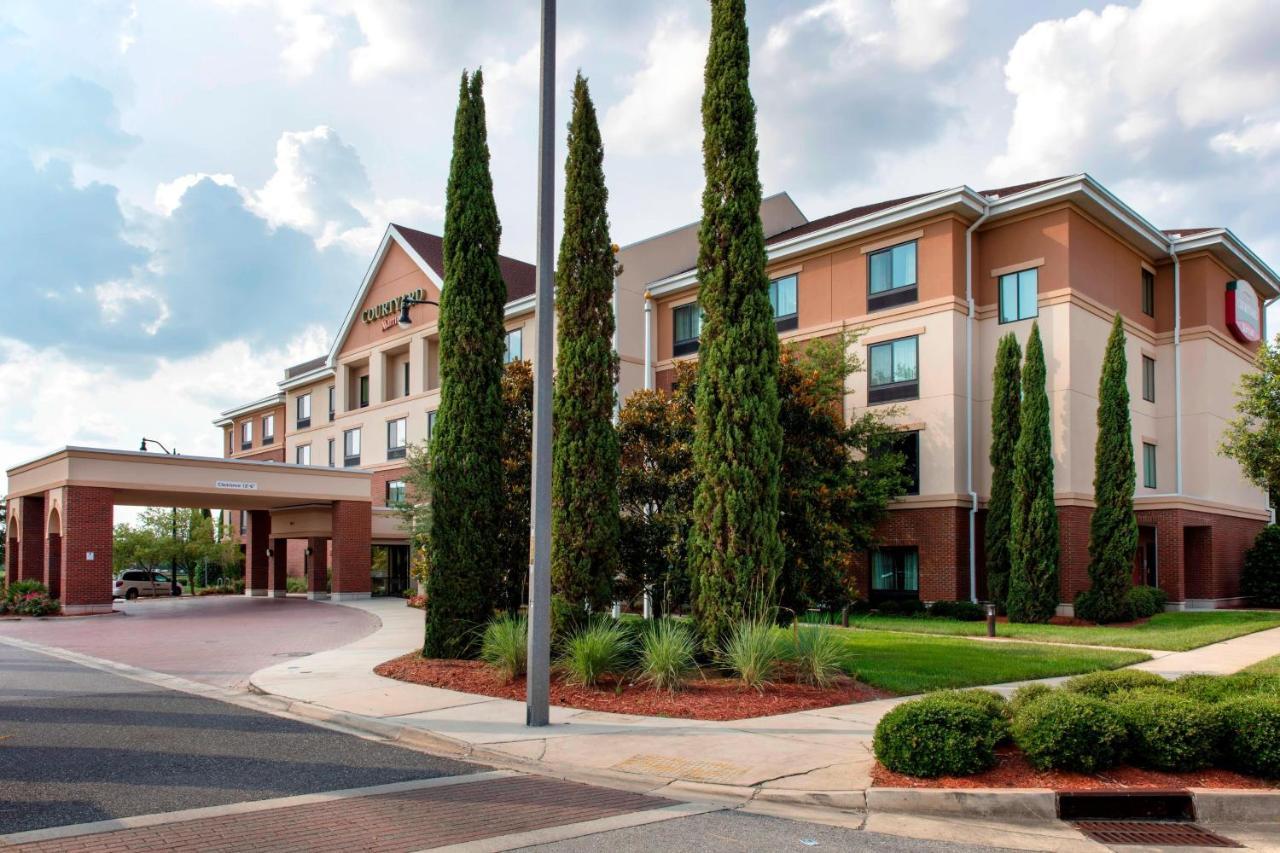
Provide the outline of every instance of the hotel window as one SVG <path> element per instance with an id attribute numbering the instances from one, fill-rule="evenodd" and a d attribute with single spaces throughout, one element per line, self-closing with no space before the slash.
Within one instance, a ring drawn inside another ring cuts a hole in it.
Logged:
<path id="1" fill-rule="evenodd" d="M 247 420 L 241 424 L 241 449 L 243 450 L 252 448 L 253 423 L 252 420 Z"/>
<path id="2" fill-rule="evenodd" d="M 301 429 L 309 427 L 311 422 L 311 394 L 307 393 L 299 396 L 296 401 L 296 428 Z"/>
<path id="3" fill-rule="evenodd" d="M 274 415 L 267 415 L 262 418 L 263 426 L 263 433 L 262 442 L 264 445 L 273 443 L 274 439 Z"/>
<path id="4" fill-rule="evenodd" d="M 697 302 L 684 305 L 673 308 L 673 356 L 690 354 L 698 351 L 700 334 L 702 322 L 702 312 Z"/>
<path id="5" fill-rule="evenodd" d="M 402 393 L 404 396 L 408 396 L 410 392 L 410 362 L 406 360 L 403 364 L 402 371 Z"/>
<path id="6" fill-rule="evenodd" d="M 354 467 L 359 466 L 361 459 L 361 432 L 359 428 L 344 430 L 344 467 Z"/>
<path id="7" fill-rule="evenodd" d="M 1143 484 L 1145 488 L 1156 489 L 1158 484 L 1157 473 L 1157 468 L 1156 445 L 1150 443 L 1144 442 L 1142 446 L 1143 454 Z"/>
<path id="8" fill-rule="evenodd" d="M 305 445 L 301 445 L 296 448 L 296 464 L 303 465 L 311 465 L 311 447 L 309 443 Z"/>
<path id="9" fill-rule="evenodd" d="M 395 504 L 405 502 L 405 482 L 400 478 L 395 480 L 391 480 L 386 483 L 386 502 L 389 506 Z"/>
<path id="10" fill-rule="evenodd" d="M 1038 277 L 1036 268 L 1005 275 L 999 276 L 999 323 L 1009 323 L 1036 317 L 1038 313 Z"/>
<path id="11" fill-rule="evenodd" d="M 507 332 L 505 339 L 505 346 L 504 363 L 509 363 L 523 360 L 522 343 L 522 328 L 518 328 Z"/>
<path id="12" fill-rule="evenodd" d="M 247 523 L 248 511 L 240 511 L 238 515 L 239 517 L 239 534 L 244 535 L 247 531 Z"/>
<path id="13" fill-rule="evenodd" d="M 359 377 L 358 381 L 359 397 L 359 407 L 362 408 L 369 406 L 369 375 L 366 374 Z"/>
<path id="14" fill-rule="evenodd" d="M 434 432 L 437 418 L 437 410 L 432 410 L 427 413 L 427 420 L 426 441 L 430 442 Z"/>
<path id="15" fill-rule="evenodd" d="M 887 438 L 883 446 L 883 451 L 902 455 L 904 459 L 902 470 L 906 483 L 904 494 L 911 495 L 920 495 L 919 456 L 919 432 L 914 430 L 897 432 Z"/>
<path id="16" fill-rule="evenodd" d="M 1151 402 L 1155 402 L 1156 368 L 1156 363 L 1154 359 L 1146 356 L 1142 356 L 1142 398 L 1147 401 Z"/>
<path id="17" fill-rule="evenodd" d="M 234 434 L 232 429 L 226 430 L 227 442 L 227 450 L 228 454 L 234 452 Z"/>
<path id="18" fill-rule="evenodd" d="M 332 422 L 335 416 L 336 386 L 330 385 L 328 388 L 328 419 Z"/>
<path id="19" fill-rule="evenodd" d="M 869 283 L 868 310 L 873 311 L 913 302 L 917 300 L 917 243 L 912 241 L 870 253 L 868 257 L 868 277 Z"/>
<path id="20" fill-rule="evenodd" d="M 1144 314 L 1154 317 L 1155 304 L 1155 277 L 1154 273 L 1144 268 L 1141 274 L 1141 290 L 1142 310 Z"/>
<path id="21" fill-rule="evenodd" d="M 873 550 L 871 556 L 871 588 L 874 597 L 878 592 L 883 598 L 910 597 L 919 592 L 918 561 L 918 553 L 915 547 L 887 547 Z"/>
<path id="22" fill-rule="evenodd" d="M 798 275 L 793 274 L 770 281 L 769 292 L 776 328 L 779 332 L 793 330 L 798 327 L 797 292 Z"/>
<path id="23" fill-rule="evenodd" d="M 328 462 L 328 467 L 335 468 L 336 461 L 335 448 L 336 440 L 332 438 L 327 440 Z"/>
<path id="24" fill-rule="evenodd" d="M 406 418 L 401 418 L 387 422 L 387 459 L 400 459 L 406 456 Z"/>
<path id="25" fill-rule="evenodd" d="M 891 401 L 919 398 L 918 369 L 918 339 L 914 336 L 869 346 L 869 383 L 868 402 L 873 404 Z"/>

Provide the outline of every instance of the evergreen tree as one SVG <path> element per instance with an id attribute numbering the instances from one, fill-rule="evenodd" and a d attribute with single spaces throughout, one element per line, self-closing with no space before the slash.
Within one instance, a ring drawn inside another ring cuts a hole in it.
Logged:
<path id="1" fill-rule="evenodd" d="M 778 514 L 781 437 L 777 383 L 778 344 L 766 275 L 754 103 L 749 87 L 749 49 L 744 0 L 712 0 L 710 44 L 706 61 L 702 106 L 705 185 L 698 254 L 699 300 L 704 316 L 701 334 L 694 456 L 698 481 L 689 551 L 695 620 L 705 647 L 716 647 L 734 620 L 750 615 L 771 615 L 782 556 Z"/>
<path id="2" fill-rule="evenodd" d="M 1009 620 L 1017 622 L 1046 622 L 1054 615 L 1059 596 L 1058 571 L 1059 541 L 1054 489 L 1050 406 L 1047 392 L 1045 359 L 1038 324 L 1033 323 L 1022 374 L 1022 400 L 1020 433 L 1014 455 L 1014 481 L 1010 529 L 1010 572 L 1007 599 Z"/>
<path id="3" fill-rule="evenodd" d="M 493 198 L 480 71 L 462 77 L 447 190 L 443 245 L 445 282 L 439 306 L 441 401 L 430 453 L 432 511 L 424 655 L 428 657 L 462 657 L 472 653 L 478 627 L 491 617 L 498 601 L 501 585 L 499 539 L 504 501 L 501 445 L 503 426 L 502 390 L 505 286 L 497 260 L 501 228 Z"/>
<path id="4" fill-rule="evenodd" d="M 1135 465 L 1130 413 L 1124 328 L 1121 316 L 1117 313 L 1107 345 L 1099 384 L 1094 486 L 1095 508 L 1091 517 L 1089 547 L 1090 562 L 1088 568 L 1091 585 L 1075 602 L 1075 615 L 1096 622 L 1115 622 L 1130 618 L 1125 596 L 1131 585 L 1134 555 L 1139 539 L 1133 504 Z"/>
<path id="5" fill-rule="evenodd" d="M 575 81 L 566 166 L 564 226 L 556 273 L 556 305 L 558 324 L 558 347 L 553 401 L 554 425 L 552 500 L 552 580 L 555 593 L 574 606 L 586 605 L 593 610 L 603 610 L 611 602 L 613 577 L 619 572 L 619 445 L 613 422 L 619 361 L 613 347 L 615 323 L 612 306 L 615 270 L 614 249 L 610 240 L 602 144 L 595 112 L 586 81 L 579 73 Z"/>
<path id="6" fill-rule="evenodd" d="M 1021 405 L 1021 350 L 1015 335 L 1009 332 L 999 341 L 993 375 L 994 389 L 992 404 L 990 463 L 993 471 L 984 532 L 988 595 L 1001 612 L 1005 611 L 1010 569 L 1010 531 L 1014 470 L 1013 461 L 1020 431 Z"/>

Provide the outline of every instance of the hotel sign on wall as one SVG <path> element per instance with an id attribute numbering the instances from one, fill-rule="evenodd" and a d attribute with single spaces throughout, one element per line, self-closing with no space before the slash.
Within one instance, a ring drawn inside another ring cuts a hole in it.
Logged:
<path id="1" fill-rule="evenodd" d="M 1261 307 L 1256 293 L 1247 282 L 1240 280 L 1227 282 L 1225 298 L 1225 317 L 1228 328 L 1237 339 L 1246 343 L 1259 341 L 1261 336 Z"/>
<path id="2" fill-rule="evenodd" d="M 368 324 L 380 321 L 382 330 L 388 329 L 396 324 L 403 300 L 407 299 L 418 300 L 425 300 L 427 297 L 425 289 L 420 288 L 401 296 L 370 307 L 361 312 L 361 318 L 364 323 Z"/>

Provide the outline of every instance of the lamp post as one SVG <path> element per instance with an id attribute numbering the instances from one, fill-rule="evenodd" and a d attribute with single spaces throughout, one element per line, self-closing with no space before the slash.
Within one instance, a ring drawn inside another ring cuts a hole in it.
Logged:
<path id="1" fill-rule="evenodd" d="M 407 329 L 412 325 L 412 321 L 410 317 L 410 308 L 415 305 L 433 305 L 439 307 L 439 302 L 425 299 L 417 299 L 407 296 L 401 298 L 400 303 L 400 312 L 397 322 L 397 326 L 402 329 Z"/>
<path id="2" fill-rule="evenodd" d="M 170 594 L 175 597 L 180 595 L 176 574 L 176 553 L 177 545 L 176 522 L 176 507 L 171 507 L 171 536 L 174 550 L 171 554 L 170 563 Z M 176 449 L 171 451 L 159 441 L 143 437 L 140 443 L 139 452 L 146 452 L 148 444 L 152 444 L 160 448 L 165 454 L 174 456 L 178 455 Z"/>

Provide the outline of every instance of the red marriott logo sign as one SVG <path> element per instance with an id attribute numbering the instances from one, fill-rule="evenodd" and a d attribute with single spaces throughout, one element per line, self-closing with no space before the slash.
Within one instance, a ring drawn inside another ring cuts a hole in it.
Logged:
<path id="1" fill-rule="evenodd" d="M 1261 336 L 1261 308 L 1256 292 L 1245 280 L 1227 282 L 1225 298 L 1225 317 L 1228 328 L 1237 339 L 1246 343 L 1259 341 Z"/>

